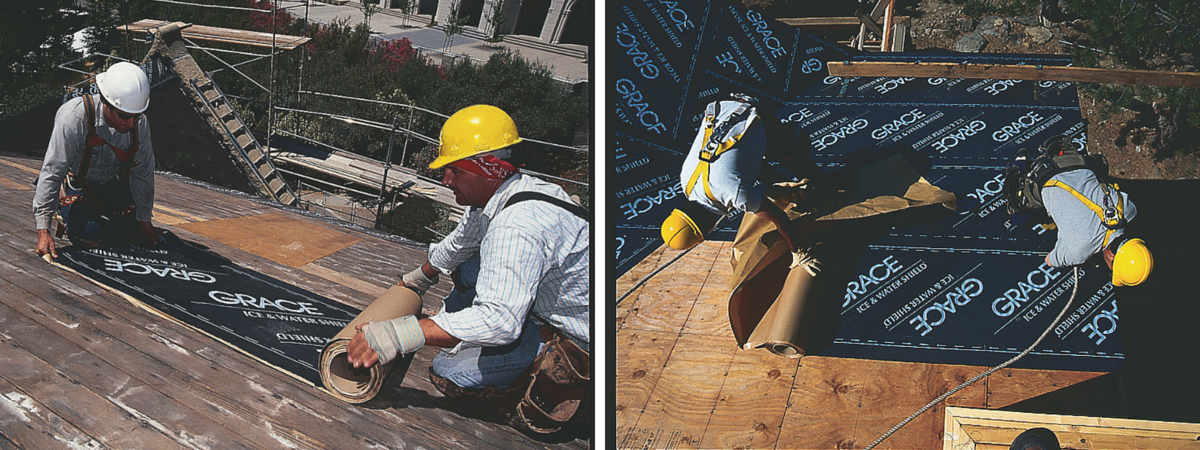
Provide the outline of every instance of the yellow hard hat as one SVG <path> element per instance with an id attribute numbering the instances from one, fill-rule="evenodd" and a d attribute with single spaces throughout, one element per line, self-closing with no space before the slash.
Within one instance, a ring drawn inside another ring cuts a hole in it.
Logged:
<path id="1" fill-rule="evenodd" d="M 1117 286 L 1135 286 L 1145 281 L 1153 270 L 1153 257 L 1143 240 L 1135 238 L 1124 242 L 1119 248 L 1114 258 L 1112 285 Z"/>
<path id="2" fill-rule="evenodd" d="M 678 209 L 674 209 L 663 223 L 661 229 L 662 236 L 667 245 L 676 250 L 685 250 L 695 246 L 704 241 L 704 231 L 698 226 L 696 221 L 686 213 Z"/>
<path id="3" fill-rule="evenodd" d="M 430 169 L 437 169 L 456 161 L 507 147 L 523 141 L 518 134 L 515 124 L 510 116 L 502 110 L 494 106 L 481 104 L 469 106 L 456 112 L 447 119 L 441 130 L 439 141 L 439 156 L 430 165 Z"/>

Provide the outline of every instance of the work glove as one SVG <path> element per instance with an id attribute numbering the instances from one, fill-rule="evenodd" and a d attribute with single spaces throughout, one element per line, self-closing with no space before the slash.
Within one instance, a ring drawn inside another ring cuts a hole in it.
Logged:
<path id="1" fill-rule="evenodd" d="M 379 364 L 385 364 L 395 358 L 396 356 L 415 352 L 424 346 L 425 338 L 418 320 L 415 316 L 410 315 L 399 318 L 381 322 L 371 322 L 361 328 L 367 343 L 379 356 Z"/>
<path id="2" fill-rule="evenodd" d="M 426 276 L 420 267 L 402 276 L 402 281 L 405 286 L 411 289 L 419 295 L 424 295 L 432 285 L 437 284 L 439 276 L 435 275 L 432 279 Z"/>
<path id="3" fill-rule="evenodd" d="M 802 248 L 792 253 L 793 260 L 788 269 L 793 269 L 797 267 L 801 267 L 811 275 L 815 277 L 821 269 L 820 264 L 811 254 L 811 248 Z"/>

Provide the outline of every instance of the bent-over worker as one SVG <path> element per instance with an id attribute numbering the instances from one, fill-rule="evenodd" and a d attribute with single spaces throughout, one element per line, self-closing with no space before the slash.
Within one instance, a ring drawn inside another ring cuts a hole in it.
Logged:
<path id="1" fill-rule="evenodd" d="M 573 203 L 561 187 L 520 173 L 508 160 L 511 146 L 521 141 L 514 122 L 504 111 L 489 105 L 474 105 L 458 111 L 447 120 L 441 131 L 439 157 L 429 165 L 434 169 L 445 167 L 443 183 L 454 191 L 456 202 L 468 208 L 458 225 L 446 238 L 430 247 L 429 258 L 421 267 L 403 276 L 401 283 L 422 294 L 443 274 L 453 274 L 455 289 L 445 298 L 443 311 L 429 318 L 409 317 L 367 324 L 353 337 L 348 349 L 350 363 L 364 368 L 431 345 L 444 348 L 434 359 L 429 372 L 436 387 L 448 396 L 478 395 L 482 388 L 513 385 L 549 342 L 564 339 L 586 352 L 590 346 L 589 260 L 590 227 L 583 208 Z"/>
<path id="2" fill-rule="evenodd" d="M 1104 179 L 1107 175 L 1107 165 L 1099 158 L 1081 154 L 1066 146 L 1070 144 L 1063 136 L 1056 136 L 1046 141 L 1039 150 L 1039 154 L 1031 162 L 1027 151 L 1019 151 L 1009 170 L 1009 179 L 1019 182 L 1020 191 L 1009 191 L 1017 197 L 1009 213 L 1018 213 L 1023 201 L 1035 209 L 1040 203 L 1058 230 L 1056 244 L 1045 260 L 1049 266 L 1064 267 L 1080 265 L 1099 252 L 1109 269 L 1113 271 L 1112 283 L 1116 286 L 1136 285 L 1145 281 L 1153 269 L 1153 256 L 1142 239 L 1126 237 L 1125 225 L 1136 217 L 1137 209 L 1128 194 L 1119 190 L 1118 185 Z"/>
<path id="3" fill-rule="evenodd" d="M 786 214 L 763 196 L 770 182 L 761 182 L 760 177 L 767 154 L 782 161 L 797 176 L 819 176 L 820 172 L 813 163 L 794 149 L 796 129 L 780 123 L 772 117 L 761 115 L 755 99 L 734 93 L 732 100 L 714 101 L 707 105 L 702 122 L 681 170 L 681 184 L 689 203 L 673 210 L 661 226 L 662 237 L 668 246 L 683 251 L 702 242 L 720 217 L 745 212 L 755 214 L 775 225 L 792 252 L 797 252 L 798 239 L 795 232 L 786 226 Z M 802 163 L 808 166 L 797 169 Z"/>
<path id="4" fill-rule="evenodd" d="M 120 62 L 95 77 L 101 95 L 87 95 L 67 101 L 57 111 L 54 128 L 38 179 L 33 202 L 33 208 L 38 236 L 36 251 L 38 255 L 58 256 L 50 229 L 56 222 L 56 212 L 61 216 L 57 236 L 64 234 L 76 245 L 94 246 L 104 239 L 130 233 L 153 244 L 156 239 L 151 221 L 154 197 L 154 156 L 147 117 L 142 114 L 149 105 L 150 88 L 146 73 L 134 63 Z"/>

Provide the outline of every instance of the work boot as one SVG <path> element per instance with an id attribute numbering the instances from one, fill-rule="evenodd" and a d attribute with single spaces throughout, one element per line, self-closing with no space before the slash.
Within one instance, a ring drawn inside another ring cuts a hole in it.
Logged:
<path id="1" fill-rule="evenodd" d="M 1061 450 L 1059 442 L 1056 436 L 1051 430 L 1044 428 L 1033 428 L 1023 432 L 1015 438 L 1009 449 L 1010 450 Z"/>

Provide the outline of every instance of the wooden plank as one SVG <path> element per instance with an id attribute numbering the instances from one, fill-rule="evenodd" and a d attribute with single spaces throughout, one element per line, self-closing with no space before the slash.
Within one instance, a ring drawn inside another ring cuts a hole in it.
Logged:
<path id="1" fill-rule="evenodd" d="M 377 297 L 386 291 L 388 287 L 379 286 L 333 270 L 311 263 L 298 267 L 298 269 L 305 272 L 345 286 L 371 296 Z"/>
<path id="2" fill-rule="evenodd" d="M 617 336 L 617 357 L 615 371 L 615 391 L 614 399 L 616 415 L 615 427 L 619 429 L 637 426 L 662 373 L 663 368 L 673 349 L 678 338 L 674 333 L 651 331 L 622 333 Z"/>
<path id="3" fill-rule="evenodd" d="M 102 444 L 56 414 L 42 403 L 34 399 L 0 376 L 0 450 L 23 447 L 31 449 L 68 447 L 69 448 L 100 448 Z"/>
<path id="4" fill-rule="evenodd" d="M 801 29 L 814 31 L 844 29 L 854 29 L 860 27 L 862 23 L 858 17 L 803 17 L 799 18 L 781 18 L 776 20 Z M 893 18 L 893 23 L 904 23 L 912 19 L 910 16 L 897 16 Z"/>
<path id="5" fill-rule="evenodd" d="M 703 437 L 719 398 L 721 387 L 726 378 L 736 347 L 721 345 L 726 339 L 704 336 L 684 335 L 679 337 L 660 375 L 637 427 L 678 433 L 678 448 L 700 448 Z"/>
<path id="6" fill-rule="evenodd" d="M 33 185 L 25 183 L 20 183 L 10 180 L 6 178 L 0 178 L 0 185 L 7 189 L 18 190 L 31 190 Z"/>
<path id="7" fill-rule="evenodd" d="M 169 207 L 165 205 L 161 205 L 155 204 L 155 211 L 161 210 L 174 216 L 185 218 L 185 221 L 192 221 L 199 222 L 209 220 L 202 217 L 174 208 Z"/>
<path id="8" fill-rule="evenodd" d="M 701 444 L 701 448 L 775 448 L 778 441 L 796 372 L 799 367 L 800 359 L 782 358 L 765 351 L 756 350 L 752 351 L 737 351 L 722 387 L 717 405 L 713 412 Z"/>
<path id="9" fill-rule="evenodd" d="M 259 215 L 228 219 L 180 224 L 179 227 L 205 236 L 209 238 L 292 267 L 300 267 L 358 242 L 360 239 L 322 225 L 277 213 L 268 213 Z"/>
<path id="10" fill-rule="evenodd" d="M 94 360 L 89 353 L 62 340 L 52 338 L 48 330 L 6 307 L 0 307 L 0 315 L 4 320 L 3 327 L 4 339 L 0 361 L 5 366 L 4 377 L 24 393 L 70 423 L 85 430 L 104 445 L 111 448 L 176 448 L 186 446 L 170 435 L 169 430 L 153 427 L 152 423 L 143 423 L 143 419 L 134 415 L 139 412 L 121 403 L 121 395 L 127 392 L 122 385 L 109 392 L 98 392 L 88 378 L 106 377 L 109 386 L 122 379 L 120 372 L 105 372 L 103 367 L 88 367 Z M 48 356 L 58 367 L 52 366 L 45 361 Z M 43 355 L 33 355 L 31 351 L 38 351 Z"/>
<path id="11" fill-rule="evenodd" d="M 1158 71 L 1049 66 L 947 63 L 897 62 L 838 62 L 830 61 L 827 66 L 831 76 L 850 77 L 906 77 L 941 78 L 1046 80 L 1087 83 L 1102 83 L 1200 88 L 1200 73 L 1190 72 L 1164 72 Z"/>
<path id="12" fill-rule="evenodd" d="M 11 157 L 2 157 L 0 160 L 0 164 L 15 168 L 25 172 L 30 173 L 36 176 L 40 175 L 40 162 L 38 168 L 34 168 L 30 166 L 21 163 L 22 160 L 35 161 L 31 159 L 26 159 Z"/>
<path id="13" fill-rule="evenodd" d="M 274 47 L 286 50 L 291 50 L 309 41 L 308 37 L 277 34 L 273 37 L 271 33 L 232 29 L 189 24 L 181 32 L 183 38 L 245 45 L 262 48 L 271 48 L 274 41 Z M 168 24 L 167 21 L 148 19 L 143 19 L 131 24 L 115 27 L 120 31 L 138 34 L 144 34 L 155 28 Z M 263 14 L 269 15 L 270 11 L 264 10 Z"/>

